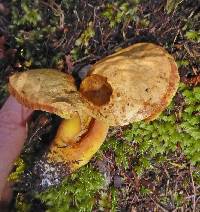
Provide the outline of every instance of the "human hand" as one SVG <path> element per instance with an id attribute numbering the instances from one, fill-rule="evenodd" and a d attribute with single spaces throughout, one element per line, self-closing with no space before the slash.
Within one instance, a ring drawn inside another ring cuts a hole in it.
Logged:
<path id="1" fill-rule="evenodd" d="M 8 185 L 7 178 L 13 167 L 13 164 L 16 159 L 19 155 L 23 147 L 23 145 L 25 141 L 27 132 L 26 125 L 26 121 L 33 111 L 29 109 L 25 108 L 25 107 L 18 103 L 14 97 L 10 96 L 7 100 L 3 106 L 0 111 L 0 201 L 7 201 L 8 198 L 6 197 L 9 189 L 10 188 L 5 185 Z"/>

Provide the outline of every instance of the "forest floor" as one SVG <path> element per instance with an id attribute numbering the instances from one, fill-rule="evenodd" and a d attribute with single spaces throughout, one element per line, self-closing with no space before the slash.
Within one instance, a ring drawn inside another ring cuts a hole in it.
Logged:
<path id="1" fill-rule="evenodd" d="M 17 161 L 13 176 L 15 183 L 15 191 L 10 211 L 19 211 L 123 211 L 200 211 L 200 86 L 200 5 L 198 0 L 131 0 L 127 1 L 121 0 L 114 1 L 110 0 L 47 0 L 14 0 L 4 1 L 0 0 L 0 107 L 8 96 L 7 83 L 8 77 L 15 72 L 35 68 L 55 68 L 75 76 L 92 64 L 119 49 L 140 42 L 151 42 L 163 46 L 169 53 L 173 55 L 178 65 L 181 82 L 179 89 L 172 103 L 158 119 L 149 123 L 141 122 L 130 125 L 124 128 L 111 128 L 104 144 L 88 165 L 68 177 L 58 186 L 40 192 L 35 188 L 31 169 L 37 164 L 38 156 L 37 152 L 45 143 L 44 141 L 52 138 L 59 122 L 59 118 L 51 114 L 37 111 L 30 122 L 27 143 L 19 160 Z M 34 144 L 30 148 L 30 142 Z"/>

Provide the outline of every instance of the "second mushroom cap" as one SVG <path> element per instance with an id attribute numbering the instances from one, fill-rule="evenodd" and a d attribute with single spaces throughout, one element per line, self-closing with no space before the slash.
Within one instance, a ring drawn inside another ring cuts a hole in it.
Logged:
<path id="1" fill-rule="evenodd" d="M 91 110 L 96 118 L 104 121 L 112 126 L 129 124 L 129 123 L 145 119 L 153 120 L 168 106 L 178 87 L 179 77 L 177 66 L 172 56 L 167 53 L 163 48 L 157 45 L 149 43 L 139 43 L 121 50 L 101 60 L 92 66 L 89 76 L 84 79 L 80 87 L 80 91 L 83 97 L 87 99 Z"/>

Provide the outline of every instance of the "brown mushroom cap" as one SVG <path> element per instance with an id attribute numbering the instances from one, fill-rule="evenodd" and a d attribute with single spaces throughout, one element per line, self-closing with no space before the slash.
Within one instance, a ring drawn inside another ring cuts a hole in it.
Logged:
<path id="1" fill-rule="evenodd" d="M 73 77 L 71 76 L 53 69 L 34 69 L 26 72 L 16 73 L 9 78 L 9 90 L 12 95 L 15 96 L 18 101 L 26 106 L 35 110 L 40 110 L 49 112 L 54 113 L 63 118 L 68 119 L 72 117 L 77 110 L 81 112 L 84 105 L 75 85 Z"/>
<path id="2" fill-rule="evenodd" d="M 177 89 L 179 81 L 178 69 L 174 60 L 164 49 L 157 45 L 149 43 L 139 43 L 118 51 L 118 52 L 107 57 L 94 64 L 90 72 L 90 76 L 84 79 L 80 87 L 80 91 L 85 99 L 86 98 L 90 106 L 90 111 L 95 111 L 93 117 L 105 121 L 111 126 L 120 125 L 125 125 L 132 122 L 147 119 L 151 120 L 157 117 L 167 106 L 169 104 Z M 103 76 L 103 80 L 97 84 L 97 75 Z M 95 92 L 95 98 L 93 99 L 92 95 L 87 95 Z M 100 104 L 100 96 L 102 99 L 102 104 Z M 96 99 L 98 99 L 98 104 L 96 104 Z"/>

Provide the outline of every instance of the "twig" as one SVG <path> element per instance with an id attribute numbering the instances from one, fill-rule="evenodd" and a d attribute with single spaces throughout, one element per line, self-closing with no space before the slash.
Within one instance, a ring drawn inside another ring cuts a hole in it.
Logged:
<path id="1" fill-rule="evenodd" d="M 59 5 L 55 2 L 53 1 L 55 0 L 50 0 L 47 2 L 46 2 L 42 0 L 40 0 L 41 4 L 46 5 L 44 6 L 50 7 L 53 12 L 55 16 L 59 17 L 59 28 L 62 29 L 63 29 L 65 24 L 64 21 L 64 12 L 61 8 L 61 5 Z M 57 42 L 56 43 L 55 48 L 57 48 L 64 44 L 66 41 L 66 33 L 64 33 L 64 36 Z"/>
<path id="2" fill-rule="evenodd" d="M 55 48 L 58 48 L 59 47 L 66 42 L 66 34 L 63 34 L 65 35 L 61 38 L 63 39 L 61 39 L 57 42 L 56 43 Z"/>
<path id="3" fill-rule="evenodd" d="M 73 11 L 76 16 L 78 20 L 78 22 L 82 22 L 81 21 L 78 14 L 77 10 L 75 10 Z"/>
<path id="4" fill-rule="evenodd" d="M 190 51 L 190 50 L 187 44 L 185 44 L 183 45 L 188 54 L 192 57 L 195 58 L 194 54 L 191 52 Z"/>
<path id="5" fill-rule="evenodd" d="M 174 38 L 172 46 L 173 45 L 174 45 L 180 32 L 180 29 L 178 29 L 178 32 L 176 34 L 175 38 Z"/>
<path id="6" fill-rule="evenodd" d="M 190 199 L 195 197 L 194 193 L 193 195 L 188 195 L 190 196 L 185 197 L 185 199 Z M 196 199 L 198 197 L 199 199 L 200 195 L 199 198 L 197 194 Z"/>
<path id="7" fill-rule="evenodd" d="M 158 207 L 164 212 L 168 212 L 168 210 L 164 208 L 161 204 L 156 201 L 151 197 L 150 198 L 157 206 Z"/>
<path id="8" fill-rule="evenodd" d="M 94 56 L 95 55 L 91 54 L 89 55 L 88 55 L 79 59 L 75 61 L 75 65 L 76 64 L 80 63 L 90 58 L 93 58 Z"/>
<path id="9" fill-rule="evenodd" d="M 44 5 L 50 7 L 54 13 L 54 15 L 59 17 L 60 19 L 60 28 L 63 28 L 64 26 L 64 14 L 63 10 L 62 10 L 60 5 L 59 5 L 55 2 L 52 0 L 48 0 L 50 1 L 46 2 L 42 0 L 40 2 Z"/>
<path id="10" fill-rule="evenodd" d="M 170 212 L 175 212 L 179 211 L 184 212 L 184 207 L 183 206 L 181 207 L 177 207 Z M 179 209 L 181 210 L 178 210 Z"/>
<path id="11" fill-rule="evenodd" d="M 186 85 L 193 86 L 198 86 L 196 85 L 200 84 L 200 75 L 196 75 L 198 76 L 194 76 L 190 78 L 183 77 L 182 80 Z"/>
<path id="12" fill-rule="evenodd" d="M 180 4 L 185 0 L 182 0 L 176 4 L 173 12 L 172 17 L 174 16 L 175 12 Z"/>
<path id="13" fill-rule="evenodd" d="M 192 173 L 193 175 L 192 170 L 192 168 L 191 163 L 189 168 L 191 180 L 193 189 L 193 195 L 194 193 L 192 200 L 193 198 L 193 212 L 197 211 L 196 210 L 196 189 L 193 177 Z"/>

